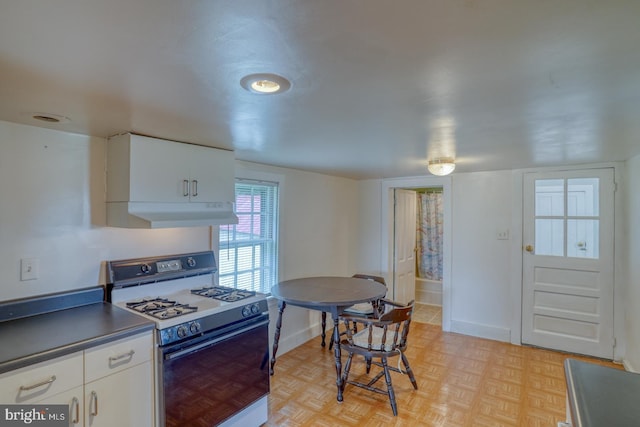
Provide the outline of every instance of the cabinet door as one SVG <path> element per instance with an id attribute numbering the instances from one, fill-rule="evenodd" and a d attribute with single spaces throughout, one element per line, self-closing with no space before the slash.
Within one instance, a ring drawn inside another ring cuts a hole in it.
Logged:
<path id="1" fill-rule="evenodd" d="M 70 411 L 65 415 L 70 427 L 78 427 L 83 426 L 84 405 L 83 404 L 83 386 L 79 386 L 75 388 L 35 402 L 33 404 L 44 404 L 55 405 L 59 404 L 64 405 L 68 405 Z"/>
<path id="2" fill-rule="evenodd" d="M 147 202 L 185 202 L 189 200 L 190 170 L 189 160 L 190 154 L 189 145 L 135 135 L 130 135 L 130 201 Z"/>
<path id="3" fill-rule="evenodd" d="M 191 201 L 202 202 L 233 202 L 235 199 L 235 178 L 234 174 L 235 166 L 235 158 L 233 152 L 229 151 L 198 146 L 189 146 L 192 153 L 190 163 L 191 167 L 190 171 L 191 183 Z"/>
<path id="4" fill-rule="evenodd" d="M 151 361 L 143 363 L 117 373 L 86 384 L 84 389 L 85 403 L 85 427 L 106 427 L 123 426 L 152 427 L 153 421 L 153 386 Z"/>

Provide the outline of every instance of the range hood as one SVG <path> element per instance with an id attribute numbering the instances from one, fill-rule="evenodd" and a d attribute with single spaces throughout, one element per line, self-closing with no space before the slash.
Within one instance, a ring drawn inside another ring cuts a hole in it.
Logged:
<path id="1" fill-rule="evenodd" d="M 230 151 L 160 139 L 128 133 L 109 138 L 107 149 L 107 174 L 106 209 L 108 226 L 130 228 L 160 228 L 214 226 L 239 223 L 234 213 L 235 191 L 235 155 Z"/>
<path id="2" fill-rule="evenodd" d="M 160 203 L 138 202 L 109 202 L 107 206 L 107 226 L 131 228 L 147 228 L 151 229 L 160 228 L 211 226 L 238 224 L 238 218 L 233 211 L 233 204 L 229 202 L 203 203 Z"/>

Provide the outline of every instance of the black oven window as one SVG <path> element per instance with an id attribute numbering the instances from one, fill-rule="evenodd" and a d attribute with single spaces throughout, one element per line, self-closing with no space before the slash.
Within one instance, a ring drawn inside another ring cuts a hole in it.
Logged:
<path id="1" fill-rule="evenodd" d="M 278 219 L 278 184 L 274 182 L 257 181 L 238 179 L 235 185 L 235 210 L 239 220 L 238 225 L 228 225 L 220 226 L 219 257 L 219 285 L 241 289 L 269 293 L 271 287 L 277 283 L 278 247 L 277 237 Z"/>

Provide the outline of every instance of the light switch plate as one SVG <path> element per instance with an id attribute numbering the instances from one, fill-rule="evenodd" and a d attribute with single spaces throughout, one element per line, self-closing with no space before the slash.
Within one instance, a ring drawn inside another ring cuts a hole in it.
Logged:
<path id="1" fill-rule="evenodd" d="M 38 279 L 39 275 L 39 258 L 22 258 L 21 261 L 21 269 L 20 280 L 25 281 Z"/>
<path id="2" fill-rule="evenodd" d="M 509 230 L 507 229 L 497 230 L 496 236 L 498 240 L 508 240 L 509 238 Z"/>

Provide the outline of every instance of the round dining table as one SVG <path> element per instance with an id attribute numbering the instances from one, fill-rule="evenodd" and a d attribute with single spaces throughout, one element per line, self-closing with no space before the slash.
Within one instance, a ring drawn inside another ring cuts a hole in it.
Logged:
<path id="1" fill-rule="evenodd" d="M 326 277 L 309 277 L 283 281 L 271 288 L 271 295 L 279 300 L 279 312 L 276 324 L 270 368 L 270 374 L 273 376 L 284 309 L 288 304 L 314 310 L 331 313 L 334 322 L 333 333 L 334 351 L 336 370 L 337 400 L 341 403 L 343 391 L 341 353 L 339 342 L 339 317 L 346 309 L 355 304 L 375 301 L 385 296 L 387 289 L 385 285 L 374 281 L 361 278 L 347 277 Z M 324 329 L 322 333 L 324 342 Z"/>

